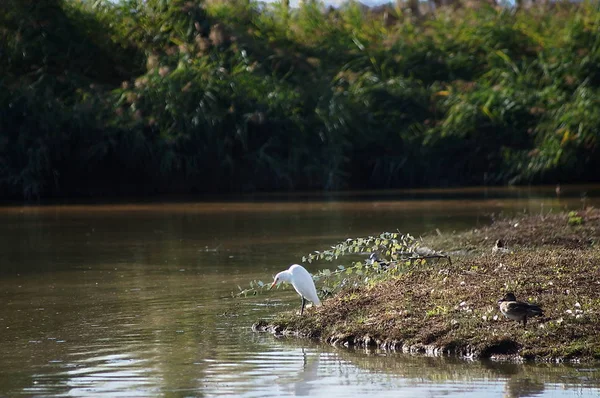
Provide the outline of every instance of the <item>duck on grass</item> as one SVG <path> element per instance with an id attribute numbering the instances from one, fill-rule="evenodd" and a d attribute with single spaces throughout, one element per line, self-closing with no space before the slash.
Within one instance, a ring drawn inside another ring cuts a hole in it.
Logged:
<path id="1" fill-rule="evenodd" d="M 510 292 L 498 301 L 499 308 L 501 312 L 505 317 L 519 322 L 523 321 L 523 326 L 526 327 L 528 317 L 535 316 L 543 316 L 543 311 L 539 305 L 527 303 L 521 301 L 517 301 L 514 293 Z"/>

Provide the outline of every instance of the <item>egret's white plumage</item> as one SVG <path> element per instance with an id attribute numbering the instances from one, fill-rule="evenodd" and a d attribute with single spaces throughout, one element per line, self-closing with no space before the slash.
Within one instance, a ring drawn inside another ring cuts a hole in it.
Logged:
<path id="1" fill-rule="evenodd" d="M 306 298 L 317 306 L 321 305 L 320 299 L 318 297 L 314 282 L 311 275 L 309 273 L 304 267 L 298 264 L 292 264 L 289 269 L 278 273 L 275 277 L 273 282 L 271 288 L 279 283 L 284 282 L 292 284 L 297 293 L 301 296 L 302 300 L 301 315 L 302 315 L 304 308 Z"/>

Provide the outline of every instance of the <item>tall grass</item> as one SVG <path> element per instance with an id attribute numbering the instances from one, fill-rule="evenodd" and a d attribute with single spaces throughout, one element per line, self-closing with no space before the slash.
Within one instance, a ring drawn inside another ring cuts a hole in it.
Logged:
<path id="1" fill-rule="evenodd" d="M 49 196 L 143 194 L 166 192 L 231 192 L 268 190 L 370 188 L 582 181 L 598 181 L 600 112 L 600 11 L 597 3 L 561 4 L 525 10 L 482 8 L 442 9 L 419 20 L 390 7 L 388 20 L 351 3 L 334 10 L 310 0 L 297 10 L 284 3 L 264 4 L 250 2 L 134 0 L 120 2 L 49 0 L 43 2 L 14 0 L 0 8 L 0 196 L 33 198 Z"/>

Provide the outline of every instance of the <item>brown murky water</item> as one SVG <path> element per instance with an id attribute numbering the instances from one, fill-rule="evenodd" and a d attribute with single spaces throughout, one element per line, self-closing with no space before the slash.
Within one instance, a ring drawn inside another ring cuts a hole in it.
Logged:
<path id="1" fill-rule="evenodd" d="M 325 248 L 344 238 L 395 230 L 417 235 L 438 229 L 443 233 L 488 223 L 492 213 L 541 212 L 599 204 L 600 187 L 564 187 L 558 199 L 553 188 L 517 189 L 424 190 L 342 194 L 327 198 L 318 195 L 264 196 L 241 202 L 194 203 L 190 202 L 96 205 L 0 206 L 0 396 L 249 396 L 417 396 L 535 396 L 556 397 L 600 395 L 600 366 L 498 364 L 438 358 L 422 358 L 382 352 L 340 349 L 300 340 L 277 339 L 250 331 L 252 322 L 298 305 L 294 292 L 281 290 L 234 300 L 230 293 L 254 279 L 266 280 L 310 251 Z"/>

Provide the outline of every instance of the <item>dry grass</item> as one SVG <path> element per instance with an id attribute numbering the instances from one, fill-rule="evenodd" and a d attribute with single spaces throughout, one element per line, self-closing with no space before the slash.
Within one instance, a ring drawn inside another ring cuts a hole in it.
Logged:
<path id="1" fill-rule="evenodd" d="M 498 221 L 489 227 L 454 236 L 452 243 L 472 246 L 478 254 L 453 258 L 453 264 L 441 261 L 420 266 L 376 285 L 348 290 L 324 302 L 323 307 L 310 311 L 303 318 L 291 313 L 285 313 L 268 323 L 262 322 L 257 328 L 323 339 L 333 344 L 360 345 L 376 345 L 387 348 L 424 352 L 450 353 L 467 356 L 488 357 L 505 355 L 539 359 L 600 359 L 600 334 L 597 327 L 600 322 L 600 250 L 594 243 L 598 240 L 600 229 L 600 211 L 589 210 L 580 213 L 582 225 L 570 225 L 568 214 Z M 499 311 L 496 302 L 506 291 L 514 291 L 518 299 L 540 303 L 544 310 L 544 317 L 531 319 L 526 328 L 516 322 L 505 319 Z M 503 239 L 514 252 L 496 256 L 490 252 L 495 239 Z M 426 240 L 426 243 L 443 243 L 443 237 Z"/>
<path id="2" fill-rule="evenodd" d="M 482 252 L 491 250 L 496 240 L 501 239 L 509 248 L 531 248 L 554 247 L 584 249 L 594 245 L 600 239 L 600 211 L 592 208 L 578 212 L 541 215 L 530 215 L 518 218 L 497 220 L 490 226 L 455 235 L 430 236 L 424 239 L 426 245 L 447 250 L 460 250 L 471 249 Z M 578 216 L 581 224 L 576 223 Z"/>

